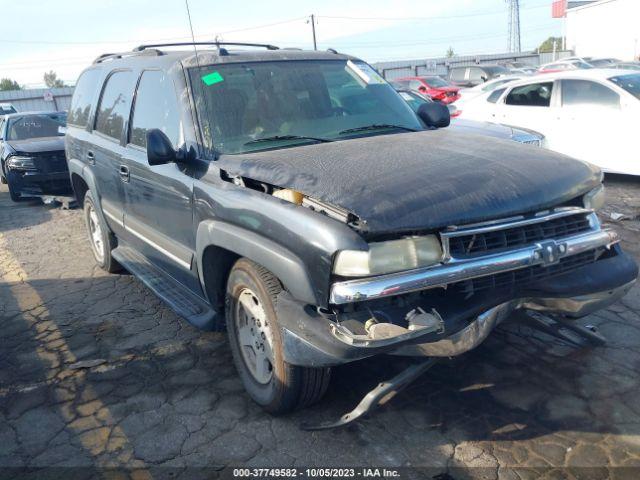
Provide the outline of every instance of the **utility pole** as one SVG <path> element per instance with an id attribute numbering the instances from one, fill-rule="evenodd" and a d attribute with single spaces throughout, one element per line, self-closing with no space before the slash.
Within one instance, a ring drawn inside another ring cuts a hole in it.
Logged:
<path id="1" fill-rule="evenodd" d="M 519 0 L 505 0 L 509 5 L 509 38 L 508 51 L 517 53 L 521 52 L 520 29 L 520 15 Z"/>
<path id="2" fill-rule="evenodd" d="M 310 22 L 312 27 L 313 41 L 314 50 L 317 50 L 316 34 L 315 27 L 315 16 L 316 15 L 312 14 L 310 16 L 310 20 L 306 23 L 309 23 Z"/>

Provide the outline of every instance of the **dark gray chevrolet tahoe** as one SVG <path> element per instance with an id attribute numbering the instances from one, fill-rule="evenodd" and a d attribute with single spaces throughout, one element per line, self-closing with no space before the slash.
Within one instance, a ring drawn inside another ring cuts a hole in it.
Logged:
<path id="1" fill-rule="evenodd" d="M 66 152 L 73 188 L 83 207 L 92 249 L 99 266 L 112 273 L 122 266 L 134 274 L 184 318 L 203 329 L 227 329 L 236 366 L 250 396 L 270 412 L 283 412 L 318 401 L 327 387 L 330 367 L 380 354 L 432 357 L 457 356 L 479 345 L 501 321 L 516 310 L 545 312 L 565 318 L 578 318 L 618 300 L 637 278 L 637 264 L 619 248 L 616 232 L 602 228 L 594 211 L 603 203 L 602 174 L 594 167 L 536 147 L 447 130 L 448 118 L 439 110 L 413 112 L 391 86 L 363 61 L 338 53 L 279 49 L 269 46 L 235 49 L 220 44 L 176 51 L 168 46 L 143 46 L 129 53 L 100 56 L 79 78 L 69 114 Z"/>

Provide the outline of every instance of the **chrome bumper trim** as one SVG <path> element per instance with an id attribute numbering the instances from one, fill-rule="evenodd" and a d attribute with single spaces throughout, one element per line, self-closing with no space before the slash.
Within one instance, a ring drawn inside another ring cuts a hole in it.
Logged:
<path id="1" fill-rule="evenodd" d="M 430 288 L 443 287 L 448 284 L 499 273 L 511 271 L 538 265 L 546 266 L 556 263 L 562 258 L 593 250 L 602 247 L 609 247 L 618 242 L 618 234 L 612 230 L 606 229 L 593 231 L 556 241 L 552 240 L 545 241 L 523 248 L 467 260 L 457 260 L 437 266 L 409 271 L 335 283 L 331 288 L 330 303 L 336 305 L 400 295 Z"/>
<path id="2" fill-rule="evenodd" d="M 604 308 L 622 298 L 636 282 L 635 280 L 615 289 L 591 294 L 565 298 L 529 298 L 514 300 L 501 304 L 481 314 L 464 329 L 444 339 L 429 343 L 402 346 L 390 353 L 396 355 L 407 356 L 450 357 L 460 355 L 478 346 L 486 339 L 493 329 L 510 315 L 514 311 L 520 309 L 541 311 L 564 315 L 571 317 L 580 317 L 600 309 Z"/>

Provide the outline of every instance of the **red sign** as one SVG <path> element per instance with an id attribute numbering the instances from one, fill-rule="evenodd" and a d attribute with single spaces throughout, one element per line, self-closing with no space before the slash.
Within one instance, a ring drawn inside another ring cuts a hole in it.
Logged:
<path id="1" fill-rule="evenodd" d="M 552 6 L 552 18 L 564 18 L 566 15 L 566 9 L 567 1 L 565 0 L 554 0 Z"/>

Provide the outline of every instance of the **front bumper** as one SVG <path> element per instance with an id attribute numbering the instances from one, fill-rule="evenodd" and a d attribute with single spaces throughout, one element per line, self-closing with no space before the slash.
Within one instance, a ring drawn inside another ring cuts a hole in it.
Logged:
<path id="1" fill-rule="evenodd" d="M 14 190 L 20 192 L 23 196 L 38 195 L 57 194 L 62 195 L 71 193 L 72 189 L 68 172 L 43 173 L 39 172 L 9 170 L 7 174 L 7 180 L 12 183 Z"/>
<path id="2" fill-rule="evenodd" d="M 316 367 L 337 365 L 383 353 L 416 356 L 457 356 L 481 344 L 495 327 L 517 309 L 544 311 L 569 317 L 577 318 L 610 305 L 626 294 L 638 277 L 638 268 L 634 260 L 615 246 L 610 256 L 567 273 L 532 284 L 516 292 L 494 291 L 467 299 L 456 298 L 445 291 L 425 291 L 396 298 L 367 303 L 367 307 L 357 311 L 345 312 L 338 316 L 320 312 L 310 306 L 299 303 L 286 292 L 281 293 L 277 303 L 278 316 L 282 332 L 285 360 L 291 364 Z M 358 335 L 346 336 L 343 326 L 364 324 L 369 316 L 382 318 L 391 323 L 400 323 L 407 312 L 419 307 L 423 311 L 435 311 L 442 322 L 439 329 L 413 330 L 386 338 L 367 340 Z"/>

